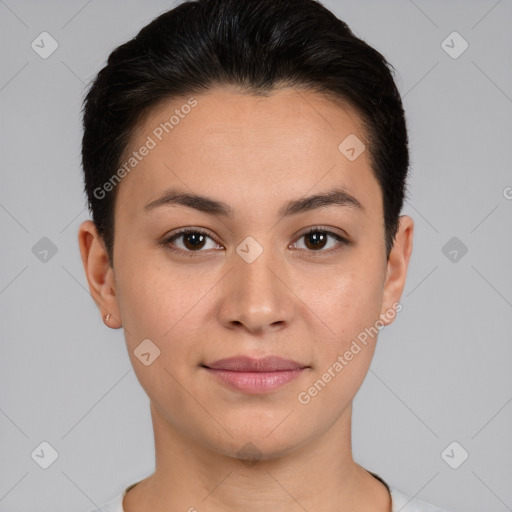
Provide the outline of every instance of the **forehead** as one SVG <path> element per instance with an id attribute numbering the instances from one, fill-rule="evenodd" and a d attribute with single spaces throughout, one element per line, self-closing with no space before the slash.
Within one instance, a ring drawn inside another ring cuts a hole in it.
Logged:
<path id="1" fill-rule="evenodd" d="M 335 102 L 316 92 L 291 88 L 278 89 L 265 95 L 244 92 L 234 87 L 216 87 L 203 94 L 170 99 L 162 102 L 148 111 L 136 128 L 134 139 L 152 133 L 158 138 L 172 134 L 176 141 L 199 145 L 209 142 L 215 142 L 229 137 L 238 148 L 244 142 L 243 148 L 259 143 L 269 147 L 277 144 L 298 142 L 318 147 L 319 142 L 324 146 L 333 142 L 326 134 L 337 131 L 339 136 L 346 132 L 357 133 L 363 140 L 365 137 L 360 119 L 354 108 L 340 100 Z M 167 125 L 168 132 L 160 125 L 170 121 L 171 128 Z M 192 97 L 196 106 L 190 107 Z"/>
<path id="2" fill-rule="evenodd" d="M 144 146 L 151 147 L 123 180 L 118 194 L 126 200 L 121 203 L 143 209 L 143 204 L 159 195 L 164 189 L 177 185 L 197 194 L 209 195 L 216 190 L 218 198 L 229 202 L 237 197 L 258 199 L 282 198 L 284 190 L 289 196 L 298 197 L 307 194 L 309 190 L 327 188 L 331 185 L 341 185 L 355 193 L 358 189 L 361 202 L 376 202 L 371 197 L 380 191 L 371 171 L 368 151 L 364 150 L 355 160 L 351 160 L 343 153 L 345 140 L 367 145 L 361 121 L 354 109 L 341 102 L 334 102 L 314 92 L 287 88 L 275 91 L 267 96 L 248 94 L 235 89 L 215 88 L 205 94 L 176 98 L 163 102 L 151 110 L 137 126 L 124 158 L 125 163 L 131 154 Z"/>

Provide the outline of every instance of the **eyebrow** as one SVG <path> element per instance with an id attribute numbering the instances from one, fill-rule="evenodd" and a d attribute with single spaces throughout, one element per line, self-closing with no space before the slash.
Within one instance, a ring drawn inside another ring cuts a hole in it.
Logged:
<path id="1" fill-rule="evenodd" d="M 355 208 L 363 212 L 365 210 L 359 200 L 342 188 L 338 188 L 326 192 L 289 201 L 282 206 L 278 212 L 278 216 L 282 218 L 291 216 L 314 210 L 331 206 L 338 206 Z M 144 210 L 147 212 L 163 206 L 183 206 L 195 209 L 210 215 L 218 215 L 229 217 L 233 214 L 232 208 L 226 203 L 203 196 L 191 193 L 186 193 L 178 189 L 169 189 L 160 197 L 152 201 L 145 205 Z"/>

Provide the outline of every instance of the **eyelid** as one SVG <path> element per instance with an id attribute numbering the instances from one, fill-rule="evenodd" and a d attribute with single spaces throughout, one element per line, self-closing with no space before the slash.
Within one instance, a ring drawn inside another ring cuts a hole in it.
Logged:
<path id="1" fill-rule="evenodd" d="M 319 225 L 308 228 L 295 237 L 294 242 L 290 245 L 295 245 L 300 239 L 309 234 L 319 232 L 331 237 L 338 241 L 335 247 L 325 250 L 321 249 L 316 251 L 312 250 L 306 250 L 309 257 L 309 255 L 321 257 L 323 255 L 329 255 L 338 251 L 341 249 L 341 246 L 346 246 L 352 243 L 348 237 L 348 236 L 339 234 L 331 228 L 326 226 L 317 226 Z"/>
<path id="2" fill-rule="evenodd" d="M 316 225 L 311 227 L 307 228 L 298 235 L 296 236 L 295 241 L 303 236 L 304 236 L 314 232 L 320 232 L 324 233 L 338 237 L 348 243 L 350 242 L 348 235 L 342 230 L 338 228 L 334 228 L 327 226 Z M 340 233 L 334 230 L 337 229 L 343 233 Z"/>
<path id="3" fill-rule="evenodd" d="M 217 244 L 220 245 L 214 238 L 206 228 L 186 227 L 185 228 L 181 228 L 169 236 L 164 236 L 162 240 L 159 243 L 170 250 L 177 253 L 184 254 L 188 256 L 194 256 L 210 252 L 200 249 L 196 251 L 178 249 L 180 248 L 173 247 L 172 242 L 181 236 L 193 233 L 194 234 L 201 234 L 209 238 Z M 307 253 L 320 256 L 323 254 L 330 254 L 340 249 L 339 245 L 348 245 L 352 243 L 347 236 L 338 233 L 329 227 L 317 225 L 307 228 L 295 237 L 291 245 L 295 244 L 303 237 L 309 234 L 318 232 L 323 233 L 337 240 L 337 247 L 326 250 L 321 249 L 317 251 L 311 250 L 306 250 Z"/>
<path id="4" fill-rule="evenodd" d="M 202 253 L 207 253 L 208 251 L 201 250 L 193 251 L 180 249 L 173 246 L 172 242 L 181 236 L 193 233 L 194 234 L 200 234 L 205 236 L 209 238 L 217 244 L 220 245 L 214 238 L 206 228 L 186 227 L 185 228 L 181 228 L 176 231 L 168 236 L 164 236 L 159 243 L 173 252 L 192 257 L 200 255 Z"/>

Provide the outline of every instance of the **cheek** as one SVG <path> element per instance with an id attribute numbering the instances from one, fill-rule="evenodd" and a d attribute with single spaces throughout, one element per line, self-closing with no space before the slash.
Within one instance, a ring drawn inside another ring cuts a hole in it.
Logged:
<path id="1" fill-rule="evenodd" d="M 215 293 L 208 293 L 212 288 L 211 273 L 203 273 L 197 268 L 193 273 L 169 267 L 159 266 L 158 261 L 145 259 L 145 265 L 140 265 L 137 272 L 123 272 L 124 281 L 120 279 L 120 306 L 127 347 L 133 368 L 141 385 L 150 397 L 160 397 L 164 403 L 175 403 L 183 399 L 183 391 L 177 382 L 183 382 L 190 378 L 190 371 L 200 363 L 203 345 L 208 338 L 208 329 L 206 325 L 215 315 L 214 300 Z M 150 366 L 145 366 L 136 356 L 141 353 L 142 341 L 149 339 L 152 343 L 148 346 L 159 355 Z"/>
<path id="2" fill-rule="evenodd" d="M 322 321 L 317 324 L 321 326 L 322 335 L 316 336 L 314 372 L 307 387 L 300 390 L 301 394 L 297 398 L 298 403 L 304 406 L 311 416 L 329 417 L 333 422 L 340 411 L 349 405 L 367 375 L 374 354 L 378 331 L 375 323 L 379 318 L 382 293 L 381 278 L 378 271 L 372 272 L 372 268 L 366 267 L 367 271 L 338 273 L 327 282 L 315 306 Z M 313 295 L 310 299 L 314 301 Z"/>
<path id="3" fill-rule="evenodd" d="M 340 350 L 364 329 L 374 324 L 379 317 L 382 300 L 382 274 L 381 269 L 366 262 L 366 264 L 355 264 L 351 266 L 350 270 L 333 268 L 328 274 L 321 276 L 317 275 L 309 280 L 314 280 L 314 286 L 304 286 L 300 297 L 309 308 L 321 321 L 317 323 L 321 328 L 328 352 Z"/>
<path id="4" fill-rule="evenodd" d="M 164 265 L 155 258 L 151 259 L 146 255 L 141 255 L 137 260 L 137 264 L 131 264 L 130 259 L 126 258 L 118 270 L 119 275 L 116 289 L 123 322 L 128 338 L 144 338 L 165 339 L 166 335 L 174 330 L 193 308 L 200 300 L 203 293 L 200 276 L 192 278 L 186 272 L 182 272 L 179 268 Z"/>
<path id="5" fill-rule="evenodd" d="M 135 273 L 127 264 L 119 274 L 118 299 L 120 307 L 128 353 L 138 381 L 149 397 L 158 404 L 178 404 L 175 410 L 185 410 L 186 394 L 179 383 L 184 381 L 184 374 L 195 364 L 197 333 L 192 327 L 203 324 L 197 318 L 200 307 L 194 307 L 204 294 L 201 286 L 191 285 L 181 273 L 174 271 L 171 276 L 169 269 L 159 268 L 157 262 L 146 260 L 144 264 L 138 266 Z M 144 363 L 144 353 L 150 353 Z"/>

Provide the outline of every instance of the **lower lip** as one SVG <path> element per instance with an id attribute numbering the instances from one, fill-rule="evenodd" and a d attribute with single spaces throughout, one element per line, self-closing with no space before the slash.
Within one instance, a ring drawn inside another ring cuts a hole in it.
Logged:
<path id="1" fill-rule="evenodd" d="M 209 372 L 232 387 L 240 391 L 251 394 L 258 394 L 272 391 L 277 389 L 291 381 L 300 375 L 306 368 L 300 368 L 292 370 L 288 370 L 268 372 L 243 372 L 218 369 L 204 368 Z"/>

